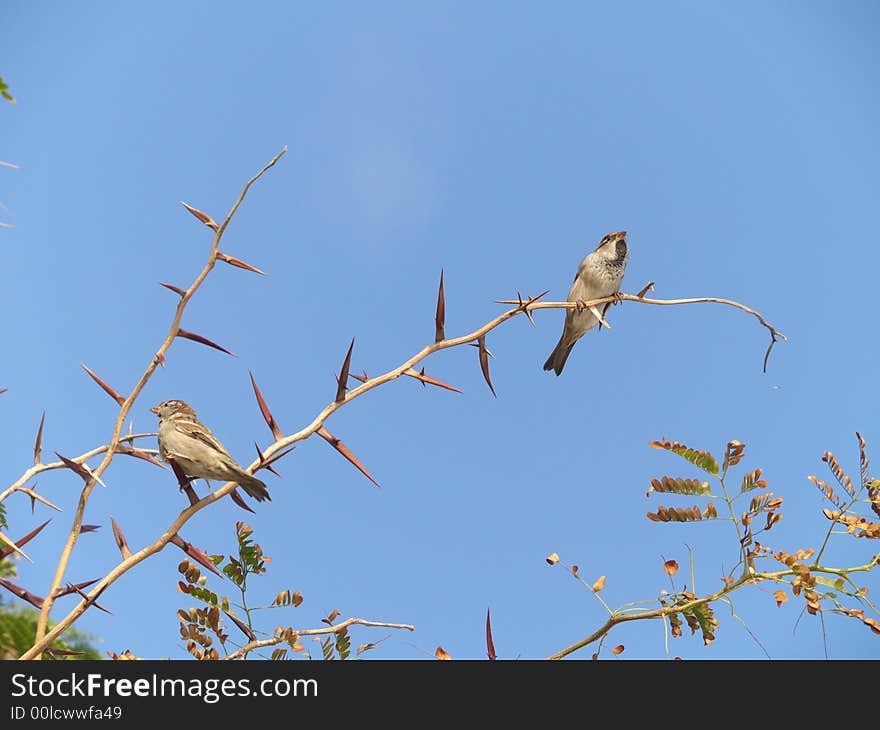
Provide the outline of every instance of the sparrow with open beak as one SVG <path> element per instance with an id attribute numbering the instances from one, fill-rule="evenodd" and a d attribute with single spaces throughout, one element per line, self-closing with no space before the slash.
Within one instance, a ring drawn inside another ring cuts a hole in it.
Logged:
<path id="1" fill-rule="evenodd" d="M 185 402 L 178 400 L 167 400 L 150 410 L 159 417 L 158 438 L 160 457 L 165 460 L 173 459 L 188 477 L 213 479 L 236 482 L 252 497 L 258 501 L 271 499 L 264 483 L 244 470 L 229 454 L 207 426 L 199 422 L 193 409 Z"/>
<path id="2" fill-rule="evenodd" d="M 566 301 L 579 303 L 578 309 L 566 309 L 563 333 L 558 343 L 544 365 L 544 370 L 554 370 L 557 376 L 561 374 L 567 359 L 575 343 L 588 331 L 601 322 L 589 307 L 579 305 L 584 302 L 607 297 L 619 293 L 629 255 L 626 239 L 626 231 L 617 231 L 604 236 L 596 249 L 585 257 L 581 262 Z M 610 303 L 601 306 L 601 316 L 603 320 Z"/>

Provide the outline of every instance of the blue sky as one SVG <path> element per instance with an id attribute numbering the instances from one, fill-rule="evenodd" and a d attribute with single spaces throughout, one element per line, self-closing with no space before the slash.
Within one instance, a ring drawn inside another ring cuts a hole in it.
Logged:
<path id="1" fill-rule="evenodd" d="M 591 332 L 577 345 L 560 379 L 540 370 L 561 331 L 561 312 L 539 312 L 536 327 L 517 319 L 489 336 L 496 399 L 486 390 L 472 348 L 443 352 L 426 363 L 428 373 L 462 388 L 462 396 L 398 380 L 349 405 L 327 422 L 383 484 L 379 491 L 318 438 L 302 443 L 268 482 L 274 500 L 247 516 L 228 500 L 200 513 L 181 534 L 210 553 L 231 551 L 234 520 L 247 519 L 273 563 L 252 589 L 265 602 L 285 587 L 302 591 L 304 605 L 267 618 L 267 626 L 315 627 L 329 613 L 417 625 L 415 634 L 391 633 L 375 657 L 420 658 L 440 645 L 456 658 L 483 657 L 485 609 L 491 606 L 496 648 L 503 658 L 546 656 L 598 628 L 604 611 L 586 590 L 543 558 L 554 551 L 590 580 L 607 575 L 603 597 L 612 605 L 651 598 L 667 585 L 663 557 L 687 565 L 687 543 L 695 550 L 697 591 L 715 587 L 737 553 L 730 524 L 666 525 L 647 522 L 645 512 L 689 500 L 644 496 L 652 476 L 698 476 L 687 463 L 647 446 L 661 435 L 720 454 L 731 437 L 748 444 L 743 471 L 761 466 L 786 515 L 766 542 L 786 551 L 819 544 L 827 526 L 808 473 L 825 477 L 820 457 L 827 448 L 857 474 L 856 430 L 879 445 L 875 376 L 876 220 L 880 70 L 875 3 L 776 3 L 332 3 L 31 3 L 6 3 L 1 70 L 19 104 L 0 106 L 0 158 L 22 166 L 0 172 L 3 219 L 16 225 L 1 232 L 5 353 L 0 371 L 0 454 L 8 484 L 28 466 L 39 415 L 46 409 L 45 449 L 73 456 L 108 440 L 116 407 L 79 368 L 82 361 L 123 392 L 132 386 L 167 331 L 176 301 L 157 281 L 188 285 L 202 266 L 211 240 L 178 201 L 222 217 L 247 179 L 286 144 L 288 155 L 254 189 L 224 238 L 223 249 L 270 272 L 266 278 L 219 266 L 185 313 L 184 327 L 214 338 L 240 355 L 233 359 L 190 342 L 177 342 L 133 410 L 135 429 L 152 430 L 151 405 L 170 397 L 186 399 L 241 461 L 269 436 L 250 391 L 250 369 L 286 433 L 306 425 L 335 394 L 335 373 L 352 336 L 357 338 L 352 369 L 383 373 L 432 340 L 437 278 L 445 269 L 448 336 L 469 332 L 501 311 L 493 300 L 548 289 L 562 300 L 579 261 L 609 230 L 629 230 L 631 258 L 623 290 L 634 293 L 652 279 L 657 297 L 723 296 L 756 307 L 789 336 L 760 372 L 767 334 L 744 313 L 710 304 L 663 308 L 628 303 L 611 311 L 612 331 Z M 80 539 L 68 576 L 77 581 L 101 576 L 119 560 L 109 525 L 115 516 L 133 548 L 155 540 L 184 504 L 170 473 L 118 457 L 89 504 L 85 520 L 103 528 Z M 77 625 L 101 638 L 104 649 L 183 659 L 175 611 L 191 604 L 176 589 L 179 551 L 170 547 L 121 579 L 101 600 L 115 615 L 89 612 Z M 736 594 L 735 609 L 774 658 L 823 657 L 822 627 L 793 601 L 777 610 L 768 587 Z M 69 472 L 39 476 L 40 492 L 66 508 L 28 549 L 36 564 L 21 565 L 21 582 L 36 593 L 46 592 L 81 484 Z M 670 652 L 686 658 L 761 658 L 763 652 L 721 604 L 716 643 L 705 649 L 698 637 L 675 639 Z M 880 644 L 858 621 L 826 617 L 830 656 L 876 658 Z M 662 625 L 642 622 L 615 630 L 607 645 L 626 644 L 625 657 L 663 657 Z M 840 538 L 827 557 L 841 565 L 867 562 L 875 545 Z M 9 500 L 13 537 L 37 524 L 24 497 Z M 353 642 L 376 641 L 389 632 L 360 629 Z"/>

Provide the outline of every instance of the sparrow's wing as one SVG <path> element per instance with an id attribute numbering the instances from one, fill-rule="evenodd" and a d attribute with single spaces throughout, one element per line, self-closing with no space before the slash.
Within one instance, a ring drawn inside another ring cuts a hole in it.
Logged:
<path id="1" fill-rule="evenodd" d="M 574 293 L 574 289 L 580 280 L 582 286 L 587 287 L 592 281 L 593 277 L 591 269 L 594 267 L 597 257 L 594 251 L 584 257 L 580 263 L 572 284 L 572 291 L 570 295 Z"/>
<path id="2" fill-rule="evenodd" d="M 220 442 L 216 438 L 207 426 L 197 422 L 181 420 L 176 420 L 174 423 L 178 431 L 207 445 L 211 448 L 228 457 L 231 458 L 227 451 Z"/>

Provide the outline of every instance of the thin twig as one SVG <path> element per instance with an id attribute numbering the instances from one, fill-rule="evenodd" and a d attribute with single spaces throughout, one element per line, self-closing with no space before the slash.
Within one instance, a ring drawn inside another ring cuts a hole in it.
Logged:
<path id="1" fill-rule="evenodd" d="M 62 461 L 47 463 L 41 463 L 29 468 L 11 485 L 0 493 L 0 503 L 15 491 L 19 491 L 28 481 L 38 474 L 46 471 L 67 468 Z M 108 444 L 95 448 L 70 460 L 79 463 L 84 463 L 89 459 L 95 456 L 106 452 Z M 133 441 L 140 438 L 154 437 L 158 434 L 154 433 L 141 433 L 128 435 L 119 439 L 120 443 Z M 147 449 L 142 450 L 152 454 L 157 454 L 157 450 Z"/>
<path id="2" fill-rule="evenodd" d="M 648 298 L 641 295 L 621 294 L 583 302 L 541 302 L 531 305 L 529 309 L 552 308 L 582 308 L 615 301 L 632 301 L 640 303 L 663 306 L 691 304 L 698 303 L 718 303 L 733 307 L 752 315 L 770 332 L 771 341 L 765 353 L 763 364 L 763 371 L 766 372 L 768 359 L 773 348 L 778 340 L 787 340 L 786 336 L 771 324 L 757 311 L 747 306 L 733 300 L 714 297 L 703 297 L 665 300 Z M 516 300 L 497 300 L 502 304 L 516 304 Z M 646 287 L 643 291 L 647 290 L 651 287 Z"/>
<path id="3" fill-rule="evenodd" d="M 35 646 L 39 645 L 45 636 L 51 609 L 54 602 L 54 595 L 63 580 L 66 569 L 80 532 L 85 508 L 94 487 L 115 456 L 115 449 L 119 441 L 124 422 L 131 408 L 155 370 L 165 358 L 165 354 L 177 336 L 184 311 L 190 300 L 215 266 L 220 242 L 225 230 L 253 183 L 278 161 L 286 151 L 286 146 L 264 167 L 247 182 L 222 224 L 215 232 L 207 263 L 179 301 L 168 333 L 151 361 L 130 393 L 122 403 L 103 459 L 82 490 L 70 532 L 63 548 L 49 592 L 43 604 L 37 624 Z M 32 658 L 41 658 L 39 653 Z"/>
<path id="4" fill-rule="evenodd" d="M 357 618 L 350 618 L 338 624 L 322 628 L 293 631 L 292 636 L 296 637 L 332 634 L 338 634 L 353 625 L 399 629 L 414 631 L 414 625 L 370 621 Z M 221 659 L 225 660 L 236 660 L 254 650 L 289 642 L 288 638 L 276 637 L 268 639 L 252 641 Z"/>
<path id="5" fill-rule="evenodd" d="M 674 604 L 656 609 L 624 614 L 617 612 L 591 634 L 580 640 L 549 656 L 548 659 L 555 660 L 563 658 L 607 635 L 616 625 L 631 621 L 659 619 L 674 614 L 691 612 L 698 607 L 718 600 L 747 584 L 766 580 L 775 581 L 798 574 L 793 569 L 774 572 L 756 572 L 750 575 L 745 573 L 738 579 L 712 594 L 680 604 Z M 821 566 L 811 567 L 811 571 L 839 575 L 844 570 Z M 869 570 L 874 566 L 870 563 L 863 566 L 847 569 L 846 572 Z"/>

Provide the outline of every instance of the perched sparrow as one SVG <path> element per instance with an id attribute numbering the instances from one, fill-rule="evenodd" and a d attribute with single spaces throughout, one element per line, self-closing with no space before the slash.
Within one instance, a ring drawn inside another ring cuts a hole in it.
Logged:
<path id="1" fill-rule="evenodd" d="M 629 256 L 625 230 L 606 235 L 595 250 L 587 255 L 580 264 L 567 298 L 568 302 L 582 302 L 609 296 L 619 293 Z M 561 338 L 544 365 L 544 370 L 555 370 L 557 377 L 561 373 L 575 342 L 600 321 L 587 307 L 566 310 L 565 323 Z M 602 313 L 603 319 L 610 303 L 602 305 Z"/>
<path id="2" fill-rule="evenodd" d="M 271 499 L 264 483 L 240 467 L 207 427 L 199 422 L 193 409 L 185 402 L 178 400 L 168 400 L 150 409 L 159 417 L 158 440 L 160 455 L 164 460 L 174 459 L 188 477 L 223 480 L 236 482 L 252 497 L 258 501 Z"/>

